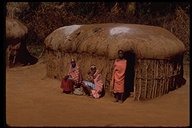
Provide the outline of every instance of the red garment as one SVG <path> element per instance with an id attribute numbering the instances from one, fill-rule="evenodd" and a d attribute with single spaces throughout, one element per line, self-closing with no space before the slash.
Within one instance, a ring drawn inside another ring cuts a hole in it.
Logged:
<path id="1" fill-rule="evenodd" d="M 61 88 L 62 88 L 64 92 L 72 92 L 73 90 L 73 84 L 72 80 L 68 79 L 66 81 L 63 79 L 62 78 L 61 84 Z"/>
<path id="2" fill-rule="evenodd" d="M 70 67 L 68 74 L 69 75 L 74 79 L 76 83 L 81 83 L 82 81 L 82 77 L 79 66 L 77 64 L 75 68 Z"/>
<path id="3" fill-rule="evenodd" d="M 112 84 L 114 91 L 114 93 L 124 93 L 124 89 L 125 75 L 126 65 L 127 61 L 124 59 L 122 60 L 115 60 L 114 64 L 114 68 L 112 76 Z"/>
<path id="4" fill-rule="evenodd" d="M 94 75 L 94 82 L 97 92 L 101 92 L 103 88 L 103 83 L 101 75 L 101 72 L 100 74 L 97 70 L 96 73 Z"/>
<path id="5" fill-rule="evenodd" d="M 96 73 L 94 75 L 94 82 L 96 90 L 91 90 L 92 93 L 94 98 L 99 98 L 100 97 L 100 93 L 102 92 L 103 87 L 103 83 L 101 75 L 101 72 L 100 74 L 97 70 Z"/>

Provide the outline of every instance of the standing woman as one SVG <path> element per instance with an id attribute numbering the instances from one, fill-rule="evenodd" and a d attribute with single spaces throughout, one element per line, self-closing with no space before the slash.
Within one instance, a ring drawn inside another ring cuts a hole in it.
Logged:
<path id="1" fill-rule="evenodd" d="M 115 101 L 116 102 L 120 101 L 118 102 L 123 103 L 124 86 L 125 82 L 125 73 L 127 61 L 124 57 L 124 53 L 123 50 L 118 50 L 118 57 L 115 61 L 114 63 L 114 67 L 112 75 L 112 79 L 111 84 L 113 90 Z"/>

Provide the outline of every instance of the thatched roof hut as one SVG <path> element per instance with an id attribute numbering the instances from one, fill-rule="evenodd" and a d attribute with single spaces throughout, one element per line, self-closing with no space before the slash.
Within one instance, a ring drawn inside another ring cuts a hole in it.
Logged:
<path id="1" fill-rule="evenodd" d="M 8 46 L 11 42 L 11 44 L 15 44 L 19 43 L 22 38 L 28 33 L 28 28 L 22 23 L 18 20 L 17 19 L 13 19 L 6 17 L 6 43 Z"/>
<path id="2" fill-rule="evenodd" d="M 13 67 L 17 65 L 25 65 L 29 63 L 31 64 L 35 64 L 38 60 L 29 53 L 26 47 L 26 37 L 28 33 L 28 28 L 22 23 L 19 20 L 6 17 L 6 40 L 5 44 L 6 48 L 6 66 L 9 67 Z"/>
<path id="3" fill-rule="evenodd" d="M 73 25 L 59 28 L 54 31 L 46 38 L 44 42 L 46 46 L 46 56 L 49 61 L 47 61 L 47 76 L 60 79 L 63 75 L 67 73 L 70 62 L 70 58 L 74 57 L 79 65 L 80 65 L 82 70 L 83 76 L 85 76 L 88 69 L 91 64 L 95 64 L 102 72 L 103 80 L 105 84 L 105 90 L 109 92 L 109 87 L 112 71 L 112 67 L 114 60 L 117 56 L 117 52 L 120 48 L 125 51 L 125 56 L 128 61 L 127 69 L 126 74 L 126 84 L 125 86 L 126 90 L 134 92 L 134 99 L 141 100 L 152 99 L 167 93 L 171 90 L 174 90 L 180 83 L 176 81 L 183 77 L 183 70 L 182 66 L 183 54 L 185 50 L 184 44 L 177 38 L 167 30 L 159 27 L 133 24 L 108 23 L 108 24 L 75 25 Z"/>

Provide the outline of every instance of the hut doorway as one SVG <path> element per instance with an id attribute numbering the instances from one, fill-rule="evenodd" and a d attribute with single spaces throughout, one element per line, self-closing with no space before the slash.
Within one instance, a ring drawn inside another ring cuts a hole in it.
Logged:
<path id="1" fill-rule="evenodd" d="M 127 51 L 125 53 L 124 51 L 124 56 L 127 61 L 127 67 L 125 73 L 125 86 L 124 99 L 128 98 L 131 94 L 132 93 L 133 95 L 134 89 L 134 80 L 135 72 L 134 68 L 135 64 L 135 54 L 133 52 Z"/>

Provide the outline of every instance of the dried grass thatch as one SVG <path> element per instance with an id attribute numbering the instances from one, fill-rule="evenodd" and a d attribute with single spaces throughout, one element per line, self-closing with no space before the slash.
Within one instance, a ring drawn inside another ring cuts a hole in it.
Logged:
<path id="1" fill-rule="evenodd" d="M 10 41 L 8 42 L 5 43 L 9 43 L 11 42 L 12 45 L 14 43 L 12 43 L 15 39 L 16 41 L 14 42 L 18 43 L 22 37 L 23 38 L 28 32 L 28 30 L 26 26 L 24 25 L 19 21 L 15 19 L 13 19 L 6 17 L 6 41 Z"/>
<path id="2" fill-rule="evenodd" d="M 111 59 L 115 59 L 117 54 L 116 52 L 120 49 L 122 49 L 125 51 L 131 51 L 136 54 L 138 58 L 150 58 L 163 59 L 170 58 L 175 55 L 181 53 L 185 50 L 184 44 L 177 38 L 167 30 L 159 27 L 142 25 L 130 24 L 116 24 L 110 23 L 112 24 L 102 24 L 80 25 L 75 25 L 62 27 L 56 30 L 47 37 L 45 41 L 46 46 L 56 51 L 60 49 L 61 50 L 67 52 L 74 52 L 83 53 L 83 52 L 91 54 L 96 54 L 100 56 L 105 56 Z"/>
<path id="3" fill-rule="evenodd" d="M 36 57 L 31 56 L 26 47 L 26 40 L 25 40 L 28 33 L 28 29 L 24 24 L 19 21 L 18 20 L 6 17 L 6 66 L 9 67 L 13 67 L 17 65 L 21 65 L 34 64 L 38 61 Z"/>
<path id="4" fill-rule="evenodd" d="M 80 66 L 82 70 L 83 77 L 86 78 L 86 74 L 91 64 L 95 64 L 101 72 L 103 77 L 103 80 L 105 84 L 105 89 L 109 92 L 109 86 L 111 78 L 112 68 L 114 60 L 117 56 L 117 51 L 121 49 L 127 52 L 129 51 L 135 55 L 134 60 L 128 60 L 131 61 L 135 61 L 132 67 L 135 73 L 134 84 L 135 99 L 151 99 L 155 97 L 159 96 L 159 94 L 155 94 L 152 96 L 148 96 L 148 91 L 147 86 L 149 83 L 147 82 L 141 87 L 143 81 L 139 80 L 144 73 L 145 81 L 148 81 L 148 79 L 156 79 L 158 76 L 153 75 L 154 70 L 157 70 L 154 63 L 150 68 L 152 71 L 147 75 L 148 70 L 147 66 L 152 62 L 153 64 L 154 62 L 150 60 L 162 61 L 166 63 L 170 61 L 172 62 L 172 58 L 179 56 L 179 61 L 182 60 L 182 55 L 185 50 L 184 44 L 171 33 L 165 29 L 159 27 L 142 25 L 130 24 L 119 24 L 109 23 L 107 24 L 76 25 L 62 27 L 57 29 L 47 36 L 44 42 L 46 46 L 47 70 L 47 76 L 54 78 L 61 79 L 61 77 L 67 73 L 70 63 L 70 58 L 75 58 Z M 149 60 L 149 64 L 143 65 L 143 61 L 140 60 Z M 180 68 L 179 67 L 177 75 L 182 72 L 182 68 Z M 160 95 L 166 94 L 168 92 L 163 90 Z M 165 77 L 169 73 L 164 73 L 160 75 Z M 153 88 L 154 83 L 149 85 Z M 182 67 L 182 63 L 179 62 L 181 67 Z M 174 61 L 174 65 L 178 63 Z M 142 70 L 146 68 L 146 72 Z M 143 92 L 147 94 L 143 95 Z"/>

